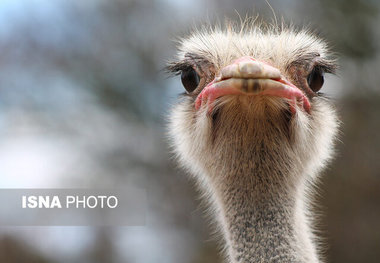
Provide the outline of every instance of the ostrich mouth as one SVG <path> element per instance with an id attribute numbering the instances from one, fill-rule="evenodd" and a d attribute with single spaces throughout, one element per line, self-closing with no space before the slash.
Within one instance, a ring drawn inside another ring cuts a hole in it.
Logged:
<path id="1" fill-rule="evenodd" d="M 310 111 L 310 103 L 308 99 L 302 91 L 289 81 L 285 77 L 281 75 L 280 71 L 266 63 L 258 61 L 250 57 L 242 57 L 234 62 L 230 65 L 222 69 L 219 75 L 203 89 L 196 99 L 195 104 L 196 109 L 198 109 L 204 105 L 207 105 L 209 112 L 211 112 L 213 108 L 214 102 L 217 98 L 228 95 L 267 96 L 274 96 L 286 99 L 289 101 L 290 108 L 293 113 L 295 112 L 297 102 L 301 104 L 304 110 L 309 113 Z"/>

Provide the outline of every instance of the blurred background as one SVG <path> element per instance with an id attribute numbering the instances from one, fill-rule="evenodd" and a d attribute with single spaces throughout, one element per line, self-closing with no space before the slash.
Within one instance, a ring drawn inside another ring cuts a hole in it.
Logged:
<path id="1" fill-rule="evenodd" d="M 274 16 L 265 0 L 250 1 L 182 0 L 49 0 L 2 0 L 0 4 L 0 188 L 102 188 L 130 185 L 147 189 L 148 197 L 147 222 L 145 226 L 123 227 L 0 227 L 0 262 L 75 262 L 192 263 L 221 262 L 218 252 L 217 240 L 213 237 L 192 183 L 171 159 L 165 136 L 165 117 L 170 106 L 182 90 L 179 77 L 169 78 L 162 70 L 166 62 L 175 57 L 175 38 L 187 35 L 194 26 L 212 21 L 223 21 L 225 17 L 238 20 L 237 11 L 241 16 L 259 14 L 262 19 L 271 22 Z M 339 58 L 339 77 L 328 77 L 323 91 L 335 100 L 343 122 L 337 157 L 324 174 L 317 200 L 322 214 L 320 228 L 326 244 L 325 256 L 329 262 L 380 262 L 380 90 L 379 84 L 380 62 L 380 2 L 375 0 L 318 0 L 314 1 L 288 0 L 269 0 L 279 17 L 298 26 L 308 26 L 328 41 Z"/>

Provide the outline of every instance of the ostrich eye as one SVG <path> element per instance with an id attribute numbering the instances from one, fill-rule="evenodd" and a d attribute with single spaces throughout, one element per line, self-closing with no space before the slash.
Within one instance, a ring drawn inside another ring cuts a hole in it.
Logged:
<path id="1" fill-rule="evenodd" d="M 188 68 L 181 71 L 181 80 L 184 87 L 188 93 L 189 93 L 195 90 L 197 87 L 200 81 L 200 78 L 196 71 L 192 68 Z"/>
<path id="2" fill-rule="evenodd" d="M 315 92 L 318 92 L 322 87 L 324 83 L 324 79 L 323 72 L 319 67 L 314 67 L 310 74 L 309 74 L 307 78 L 308 84 L 311 90 Z"/>

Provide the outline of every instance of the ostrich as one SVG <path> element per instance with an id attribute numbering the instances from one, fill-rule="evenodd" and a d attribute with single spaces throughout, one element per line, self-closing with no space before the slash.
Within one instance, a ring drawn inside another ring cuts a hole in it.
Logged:
<path id="1" fill-rule="evenodd" d="M 311 194 L 320 171 L 331 158 L 339 121 L 331 103 L 320 91 L 324 82 L 324 73 L 334 73 L 336 66 L 325 42 L 306 30 L 298 30 L 288 27 L 263 26 L 253 22 L 248 25 L 198 30 L 180 41 L 178 59 L 169 63 L 168 70 L 180 75 L 185 92 L 173 108 L 169 118 L 169 134 L 174 151 L 180 164 L 192 174 L 210 205 L 213 216 L 222 233 L 228 263 L 271 262 L 322 262 L 316 250 L 319 244 L 312 227 L 313 216 L 310 212 Z"/>

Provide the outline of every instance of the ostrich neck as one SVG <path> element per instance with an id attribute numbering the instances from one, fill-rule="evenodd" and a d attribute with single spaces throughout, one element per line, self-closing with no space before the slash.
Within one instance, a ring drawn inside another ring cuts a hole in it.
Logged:
<path id="1" fill-rule="evenodd" d="M 252 169 L 247 164 L 246 167 L 241 167 L 234 172 L 229 172 L 221 170 L 216 176 L 223 179 L 223 183 L 216 184 L 216 199 L 220 209 L 222 226 L 229 253 L 230 261 L 234 263 L 271 262 L 318 262 L 315 250 L 312 243 L 310 231 L 306 220 L 302 195 L 304 184 L 302 177 L 284 173 L 284 169 L 278 169 L 271 167 L 267 169 L 257 167 Z"/>

